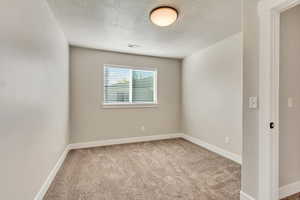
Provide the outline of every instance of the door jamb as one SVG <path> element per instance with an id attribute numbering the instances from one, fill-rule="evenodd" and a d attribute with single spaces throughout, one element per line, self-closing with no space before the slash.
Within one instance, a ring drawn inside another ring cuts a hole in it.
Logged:
<path id="1" fill-rule="evenodd" d="M 261 0 L 258 5 L 258 9 L 260 24 L 260 39 L 259 44 L 260 54 L 259 63 L 259 94 L 260 98 L 259 121 L 259 151 L 258 196 L 259 200 L 279 200 L 279 87 L 280 41 L 280 13 L 299 4 L 300 4 L 300 0 Z M 275 126 L 274 130 L 269 128 L 270 122 L 274 122 Z"/>

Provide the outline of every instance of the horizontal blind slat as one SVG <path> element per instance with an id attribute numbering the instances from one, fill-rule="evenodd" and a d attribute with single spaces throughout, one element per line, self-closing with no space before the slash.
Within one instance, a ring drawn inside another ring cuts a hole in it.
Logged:
<path id="1" fill-rule="evenodd" d="M 105 81 L 104 82 L 105 98 L 105 102 L 108 103 L 128 103 L 129 101 L 129 86 L 130 70 L 121 68 L 106 67 L 105 70 L 104 77 Z"/>

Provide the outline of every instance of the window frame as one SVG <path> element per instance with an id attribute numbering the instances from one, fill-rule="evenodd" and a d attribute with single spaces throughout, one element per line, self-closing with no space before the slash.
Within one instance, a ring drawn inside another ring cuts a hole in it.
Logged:
<path id="1" fill-rule="evenodd" d="M 102 106 L 105 108 L 123 108 L 144 107 L 154 107 L 158 106 L 158 86 L 157 88 L 158 83 L 157 72 L 157 68 L 143 67 L 137 67 L 121 65 L 109 64 L 105 64 L 103 65 L 102 76 L 102 80 L 103 78 L 102 85 Z M 125 103 L 120 102 L 116 103 L 109 103 L 105 102 L 106 98 L 105 89 L 105 72 L 106 68 L 122 68 L 130 70 L 129 94 L 129 102 L 123 102 Z M 154 100 L 153 102 L 137 102 L 139 103 L 132 102 L 132 72 L 134 71 L 138 71 L 153 72 L 154 74 L 153 88 L 154 90 L 153 96 Z"/>

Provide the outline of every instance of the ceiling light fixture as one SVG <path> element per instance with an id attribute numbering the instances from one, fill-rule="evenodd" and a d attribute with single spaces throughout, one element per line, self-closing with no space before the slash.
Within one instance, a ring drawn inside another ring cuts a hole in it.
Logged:
<path id="1" fill-rule="evenodd" d="M 175 22 L 177 20 L 178 16 L 178 12 L 175 8 L 167 6 L 162 6 L 154 9 L 150 12 L 150 19 L 155 25 L 163 27 L 168 26 L 169 26 Z"/>

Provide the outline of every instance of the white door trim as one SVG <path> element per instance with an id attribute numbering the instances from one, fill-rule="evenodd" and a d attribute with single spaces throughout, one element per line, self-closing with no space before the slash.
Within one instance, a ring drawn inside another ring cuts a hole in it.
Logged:
<path id="1" fill-rule="evenodd" d="M 279 200 L 279 102 L 279 74 L 280 40 L 280 13 L 290 8 L 300 4 L 300 0 L 261 0 L 258 6 L 258 11 L 260 19 L 260 51 L 259 74 L 259 93 L 260 99 L 259 122 L 259 175 L 258 194 L 259 200 Z M 272 131 L 269 126 L 270 121 L 275 123 L 275 127 Z"/>

